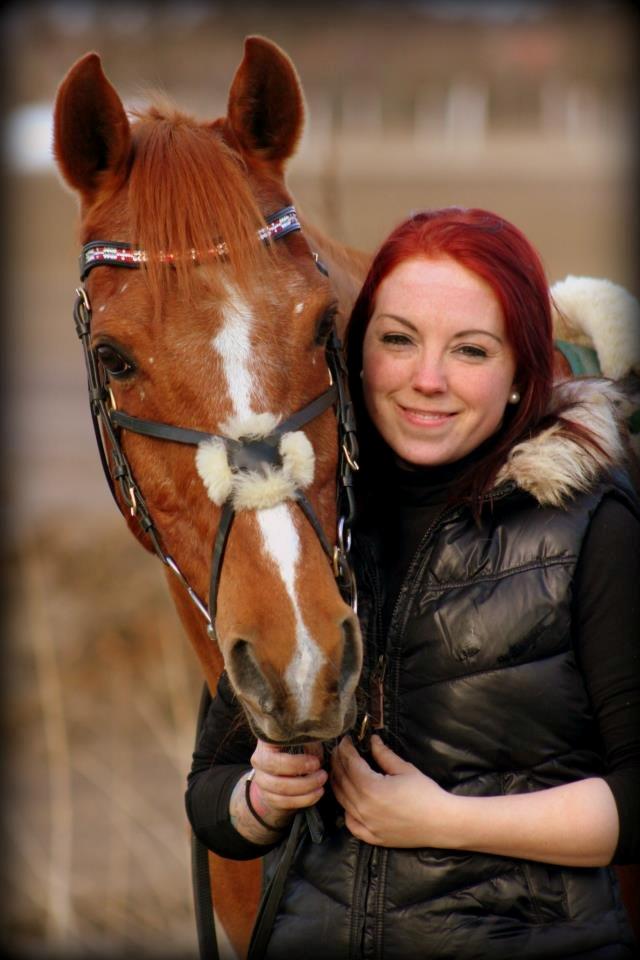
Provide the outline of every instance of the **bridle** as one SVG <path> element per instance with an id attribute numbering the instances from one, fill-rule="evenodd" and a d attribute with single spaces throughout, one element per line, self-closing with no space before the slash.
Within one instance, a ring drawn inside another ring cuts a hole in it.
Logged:
<path id="1" fill-rule="evenodd" d="M 107 375 L 91 342 L 91 307 L 86 288 L 82 285 L 75 290 L 74 319 L 77 333 L 82 344 L 87 372 L 91 416 L 104 472 L 116 504 L 121 509 L 117 491 L 162 561 L 178 579 L 206 621 L 209 634 L 214 640 L 218 592 L 225 550 L 236 509 L 230 497 L 222 504 L 219 525 L 213 542 L 208 605 L 198 596 L 174 560 L 166 551 L 143 495 L 121 446 L 120 431 L 125 430 L 161 440 L 197 446 L 204 441 L 218 440 L 224 444 L 232 472 L 255 472 L 282 465 L 279 443 L 285 433 L 301 429 L 332 406 L 335 410 L 339 434 L 337 544 L 331 546 L 312 506 L 301 488 L 295 488 L 293 498 L 309 521 L 332 565 L 333 572 L 343 597 L 356 610 L 357 598 L 354 574 L 350 561 L 351 531 L 355 510 L 353 471 L 358 469 L 354 413 L 347 388 L 347 372 L 340 341 L 333 326 L 326 344 L 326 357 L 330 378 L 329 388 L 301 409 L 292 414 L 265 436 L 235 438 L 165 423 L 138 418 L 117 409 Z M 81 284 L 93 268 L 103 265 L 138 269 L 147 262 L 146 252 L 124 242 L 94 241 L 83 246 L 80 261 Z M 294 208 L 289 205 L 266 219 L 267 226 L 258 231 L 258 238 L 266 244 L 302 228 Z M 223 240 L 206 252 L 206 256 L 224 258 L 227 248 Z M 176 254 L 170 253 L 159 258 L 169 264 L 176 261 Z M 317 268 L 327 275 L 326 268 L 314 253 Z M 200 253 L 189 251 L 188 256 L 195 262 L 200 261 Z"/>

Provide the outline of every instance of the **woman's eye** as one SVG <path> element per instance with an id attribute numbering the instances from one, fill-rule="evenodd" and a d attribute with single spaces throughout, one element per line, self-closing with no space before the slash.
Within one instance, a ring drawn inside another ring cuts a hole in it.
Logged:
<path id="1" fill-rule="evenodd" d="M 134 366 L 128 358 L 126 357 L 113 346 L 108 344 L 101 344 L 96 347 L 96 352 L 99 360 L 102 366 L 109 375 L 117 379 L 126 377 L 134 372 Z"/>
<path id="2" fill-rule="evenodd" d="M 473 359 L 481 359 L 487 357 L 487 351 L 483 348 L 471 345 L 463 345 L 458 347 L 456 352 Z"/>
<path id="3" fill-rule="evenodd" d="M 409 344 L 411 343 L 411 339 L 405 334 L 401 333 L 384 333 L 381 338 L 382 342 L 386 344 L 399 346 Z"/>

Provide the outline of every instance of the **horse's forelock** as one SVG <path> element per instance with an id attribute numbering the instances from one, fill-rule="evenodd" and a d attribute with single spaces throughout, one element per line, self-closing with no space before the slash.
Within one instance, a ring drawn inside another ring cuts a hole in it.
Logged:
<path id="1" fill-rule="evenodd" d="M 224 240 L 227 252 L 223 274 L 241 290 L 249 290 L 250 283 L 265 269 L 268 252 L 256 235 L 264 220 L 249 186 L 241 157 L 229 148 L 211 125 L 200 123 L 169 105 L 157 103 L 143 112 L 136 112 L 133 126 L 134 156 L 129 183 L 129 209 L 134 241 L 148 253 L 147 275 L 157 302 L 164 291 L 168 270 L 159 257 L 167 252 L 174 255 L 178 285 L 189 297 L 192 293 L 195 274 L 190 256 L 190 250 L 205 252 Z"/>

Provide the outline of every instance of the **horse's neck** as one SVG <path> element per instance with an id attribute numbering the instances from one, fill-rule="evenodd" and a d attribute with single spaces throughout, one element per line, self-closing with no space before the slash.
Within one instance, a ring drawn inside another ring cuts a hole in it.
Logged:
<path id="1" fill-rule="evenodd" d="M 338 332 L 342 336 L 345 324 L 351 312 L 352 307 L 364 279 L 371 258 L 369 254 L 346 246 L 328 237 L 310 223 L 303 221 L 303 229 L 312 249 L 328 269 L 331 282 L 338 298 L 340 319 L 342 328 Z"/>

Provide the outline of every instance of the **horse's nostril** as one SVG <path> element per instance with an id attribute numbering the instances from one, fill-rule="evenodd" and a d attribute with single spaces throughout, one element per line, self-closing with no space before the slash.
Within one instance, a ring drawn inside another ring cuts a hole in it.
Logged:
<path id="1" fill-rule="evenodd" d="M 339 689 L 342 694 L 349 687 L 355 686 L 361 668 L 362 656 L 362 646 L 360 633 L 356 617 L 351 615 L 342 622 L 343 642 L 343 653 L 340 671 Z"/>
<path id="2" fill-rule="evenodd" d="M 247 693 L 259 703 L 260 709 L 266 713 L 271 713 L 274 709 L 275 705 L 272 691 L 256 661 L 251 644 L 243 639 L 239 639 L 234 642 L 228 660 L 229 672 L 234 685 L 238 691 Z"/>

